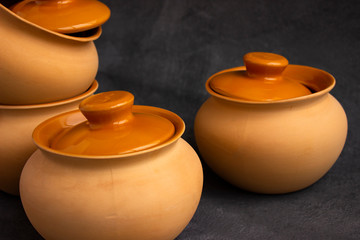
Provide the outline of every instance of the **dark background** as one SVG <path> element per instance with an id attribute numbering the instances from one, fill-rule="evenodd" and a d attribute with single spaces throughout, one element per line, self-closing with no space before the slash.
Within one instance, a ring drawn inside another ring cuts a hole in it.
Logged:
<path id="1" fill-rule="evenodd" d="M 341 156 L 333 167 L 320 181 L 308 188 L 294 193 L 281 195 L 265 195 L 249 193 L 232 186 L 215 175 L 204 163 L 204 185 L 203 194 L 197 211 L 190 223 L 177 240 L 232 239 L 360 239 L 360 201 L 359 122 L 360 86 L 359 82 L 360 46 L 360 1 L 302 0 L 298 1 L 234 0 L 142 0 L 102 0 L 111 8 L 112 16 L 103 27 L 103 34 L 96 42 L 100 61 L 97 79 L 100 85 L 99 92 L 114 90 L 126 90 L 135 94 L 135 104 L 156 106 L 170 110 L 180 115 L 188 126 L 183 138 L 197 150 L 193 134 L 193 123 L 195 115 L 200 106 L 209 96 L 204 87 L 205 82 L 212 74 L 227 68 L 243 65 L 242 56 L 250 51 L 263 51 L 281 54 L 293 64 L 307 65 L 328 71 L 335 76 L 337 83 L 332 93 L 343 106 L 348 116 L 349 129 L 347 141 Z M 0 192 L 0 239 L 42 239 L 27 220 L 19 198 Z"/>

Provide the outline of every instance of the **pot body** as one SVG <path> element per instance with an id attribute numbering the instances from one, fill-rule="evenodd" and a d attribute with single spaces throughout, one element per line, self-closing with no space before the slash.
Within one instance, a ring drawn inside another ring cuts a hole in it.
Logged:
<path id="1" fill-rule="evenodd" d="M 95 92 L 98 86 L 97 82 L 95 81 L 89 90 L 75 98 L 69 99 L 65 101 L 51 103 L 47 104 L 15 106 L 4 105 L 0 105 L 0 186 L 0 190 L 4 191 L 11 194 L 18 195 L 19 193 L 19 181 L 21 172 L 27 160 L 36 149 L 37 148 L 32 139 L 32 132 L 37 125 L 48 118 L 63 112 L 65 112 L 76 109 L 81 101 Z"/>
<path id="2" fill-rule="evenodd" d="M 203 181 L 202 169 L 200 161 L 197 155 L 190 145 L 181 138 L 169 145 L 157 150 L 126 157 L 112 157 L 101 159 L 94 157 L 78 157 L 66 156 L 39 149 L 33 154 L 26 164 L 22 173 L 20 184 L 20 195 L 26 213 L 30 221 L 40 234 L 46 239 L 99 239 L 103 240 L 112 239 L 174 239 L 188 224 L 196 210 L 200 199 Z"/>
<path id="3" fill-rule="evenodd" d="M 347 120 L 344 110 L 335 98 L 326 93 L 277 103 L 256 103 L 234 102 L 212 96 L 203 105 L 198 112 L 195 121 L 195 135 L 197 144 L 201 154 L 208 165 L 220 176 L 231 183 L 246 190 L 261 193 L 287 193 L 305 188 L 316 182 L 328 171 L 338 158 L 343 148 L 347 133 Z"/>
<path id="4" fill-rule="evenodd" d="M 96 49 L 91 37 L 87 38 L 73 37 L 49 31 L 27 21 L 21 18 L 0 4 L 0 36 L 4 36 L 0 39 L 0 61 L 1 65 L 0 72 L 0 104 L 36 104 L 56 101 L 73 97 L 85 92 L 90 86 L 94 80 L 98 69 L 98 57 Z"/>

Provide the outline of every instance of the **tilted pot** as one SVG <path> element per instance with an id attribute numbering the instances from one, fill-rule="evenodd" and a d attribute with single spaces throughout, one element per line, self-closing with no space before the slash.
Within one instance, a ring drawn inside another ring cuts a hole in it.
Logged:
<path id="1" fill-rule="evenodd" d="M 32 139 L 32 133 L 35 127 L 43 121 L 58 114 L 72 110 L 77 109 L 80 102 L 87 97 L 93 94 L 98 89 L 98 84 L 95 80 L 91 87 L 85 92 L 75 97 L 60 101 L 48 103 L 31 105 L 0 105 L 0 186 L 0 190 L 4 191 L 11 194 L 19 195 L 19 182 L 21 172 L 27 160 L 37 148 Z"/>
<path id="2" fill-rule="evenodd" d="M 35 104 L 53 102 L 74 97 L 86 91 L 90 86 L 94 80 L 98 69 L 98 55 L 93 41 L 97 39 L 101 33 L 101 27 L 96 28 L 89 32 L 90 36 L 79 37 L 62 34 L 43 28 L 20 17 L 7 8 L 0 4 L 0 47 L 0 60 L 1 64 L 0 71 L 0 104 L 15 105 Z"/>
<path id="3" fill-rule="evenodd" d="M 329 93 L 335 84 L 335 79 L 327 72 L 311 67 L 296 65 L 287 65 L 287 61 L 282 56 L 265 53 L 251 53 L 244 58 L 246 67 L 239 67 L 222 71 L 210 77 L 206 83 L 206 89 L 212 96 L 202 105 L 197 114 L 194 125 L 195 137 L 200 153 L 208 165 L 220 176 L 234 185 L 247 190 L 260 193 L 285 193 L 299 190 L 307 187 L 314 183 L 327 173 L 339 156 L 345 143 L 347 132 L 347 120 L 345 112 L 337 100 Z M 297 94 L 301 85 L 305 86 L 312 92 Z M 284 91 L 275 91 L 283 87 Z M 288 84 L 292 85 L 291 90 Z"/>
<path id="4" fill-rule="evenodd" d="M 40 124 L 34 131 L 33 138 L 39 149 L 28 160 L 21 175 L 20 194 L 25 211 L 30 221 L 38 232 L 46 239 L 165 239 L 174 239 L 186 227 L 196 210 L 201 196 L 203 177 L 201 163 L 195 151 L 181 137 L 184 131 L 184 122 L 175 114 L 166 110 L 154 107 L 133 105 L 133 97 L 130 93 L 122 91 L 114 91 L 97 94 L 83 101 L 80 106 L 81 112 L 77 110 L 59 115 Z"/>

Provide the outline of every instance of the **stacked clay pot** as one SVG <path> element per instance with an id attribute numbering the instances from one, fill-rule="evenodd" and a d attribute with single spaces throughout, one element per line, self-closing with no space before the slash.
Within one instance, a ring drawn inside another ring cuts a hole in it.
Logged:
<path id="1" fill-rule="evenodd" d="M 108 9 L 94 0 L 72 0 L 68 1 L 46 0 L 26 0 L 13 6 L 11 11 L 0 5 L 0 32 L 10 36 L 2 42 L 0 61 L 4 63 L 4 68 L 0 68 L 0 80 L 3 87 L 0 91 L 0 133 L 3 137 L 0 146 L 0 189 L 6 192 L 20 195 L 25 212 L 35 229 L 46 239 L 145 239 L 168 240 L 176 238 L 188 224 L 195 212 L 199 203 L 203 184 L 202 166 L 196 152 L 181 137 L 186 126 L 179 116 L 166 110 L 147 106 L 133 106 L 134 98 L 131 93 L 120 91 L 103 93 L 92 96 L 98 86 L 95 77 L 98 65 L 98 57 L 93 41 L 101 35 L 100 25 L 106 20 Z M 54 15 L 61 21 L 51 21 Z M 64 11 L 57 16 L 58 9 Z M 101 16 L 92 22 L 94 16 Z M 96 28 L 88 29 L 89 25 Z"/>
<path id="2" fill-rule="evenodd" d="M 46 239 L 90 239 L 109 240 L 113 239 L 134 240 L 171 240 L 180 234 L 194 215 L 200 200 L 203 182 L 203 175 L 200 160 L 191 146 L 181 138 L 185 128 L 184 123 L 180 117 L 169 111 L 154 107 L 133 105 L 134 99 L 133 95 L 123 90 L 96 94 L 82 101 L 79 109 L 58 115 L 43 122 L 35 129 L 33 136 L 35 142 L 39 149 L 28 160 L 22 172 L 20 183 L 20 194 L 23 206 L 30 221 L 37 231 Z"/>
<path id="3" fill-rule="evenodd" d="M 244 55 L 245 66 L 224 70 L 210 77 L 206 83 L 206 89 L 212 96 L 199 108 L 194 125 L 195 137 L 200 152 L 206 163 L 220 176 L 231 183 L 243 189 L 255 192 L 275 194 L 293 192 L 307 187 L 314 183 L 327 173 L 339 156 L 345 143 L 347 132 L 347 120 L 345 112 L 337 100 L 329 93 L 336 83 L 333 76 L 322 70 L 310 67 L 297 65 L 288 65 L 288 61 L 284 57 L 275 54 L 254 52 Z"/>
<path id="4" fill-rule="evenodd" d="M 1 137 L 0 148 L 0 190 L 13 194 L 19 194 L 19 180 L 21 171 L 26 161 L 36 149 L 31 137 L 33 129 L 42 121 L 61 112 L 65 112 L 77 108 L 80 101 L 94 93 L 99 88 L 95 78 L 98 68 L 98 57 L 94 41 L 101 35 L 101 27 L 97 25 L 89 30 L 79 29 L 85 32 L 81 35 L 74 32 L 70 35 L 32 21 L 31 16 L 39 16 L 37 12 L 26 15 L 28 11 L 27 7 L 33 5 L 42 6 L 48 9 L 57 9 L 49 6 L 72 1 L 23 1 L 9 9 L 0 4 L 0 35 L 5 37 L 0 38 L 0 60 L 1 64 L 0 73 L 0 133 Z M 47 16 L 56 14 L 53 12 L 45 12 Z M 42 22 L 50 23 L 55 21 L 46 19 Z"/>

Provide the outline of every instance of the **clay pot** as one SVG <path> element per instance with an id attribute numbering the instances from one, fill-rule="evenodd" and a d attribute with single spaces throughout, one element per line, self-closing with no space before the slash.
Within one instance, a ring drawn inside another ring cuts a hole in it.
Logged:
<path id="1" fill-rule="evenodd" d="M 299 190 L 310 186 L 327 173 L 339 156 L 345 143 L 347 132 L 347 118 L 341 105 L 329 92 L 335 85 L 335 79 L 327 72 L 314 68 L 296 65 L 288 65 L 282 73 L 281 77 L 295 80 L 312 90 L 312 93 L 296 97 L 288 97 L 278 100 L 268 100 L 264 99 L 246 100 L 240 96 L 236 97 L 218 93 L 211 87 L 213 79 L 219 77 L 223 74 L 244 74 L 246 67 L 241 67 L 225 70 L 209 78 L 206 84 L 207 91 L 212 95 L 201 107 L 196 116 L 194 128 L 197 145 L 204 160 L 216 173 L 229 182 L 243 189 L 260 193 L 285 193 Z M 264 73 L 277 64 L 270 63 Z M 252 89 L 257 94 L 263 90 L 256 91 Z M 265 81 L 271 81 L 271 77 Z"/>
<path id="2" fill-rule="evenodd" d="M 37 231 L 46 239 L 157 239 L 174 239 L 188 224 L 197 208 L 201 195 L 203 180 L 201 163 L 195 151 L 181 137 L 184 131 L 184 122 L 175 114 L 166 110 L 147 106 L 134 106 L 129 108 L 128 103 L 132 101 L 128 99 L 123 103 L 112 104 L 104 111 L 98 109 L 115 99 L 107 95 L 114 92 L 108 92 L 88 98 L 80 105 L 84 115 L 79 110 L 65 113 L 41 123 L 34 131 L 33 138 L 39 148 L 26 163 L 20 181 L 20 195 L 27 216 Z M 156 122 L 161 121 L 160 125 L 171 123 L 168 129 L 162 132 L 162 127 L 157 130 L 158 122 L 150 126 L 142 135 L 136 129 L 143 124 L 135 123 L 139 117 L 149 117 Z M 164 137 L 158 143 L 153 142 L 158 136 Z M 165 137 L 167 131 L 174 131 L 169 136 Z M 148 146 L 144 146 L 144 142 L 151 142 Z M 87 149 L 87 143 L 93 147 Z M 110 135 L 115 141 L 111 142 Z M 88 103 L 89 99 L 94 105 Z"/>
<path id="3" fill-rule="evenodd" d="M 97 39 L 101 33 L 101 27 L 95 29 L 86 37 L 77 37 L 54 32 L 34 24 L 20 17 L 2 5 L 0 3 L 0 35 L 5 37 L 0 38 L 0 60 L 1 64 L 0 73 L 0 104 L 13 105 L 15 104 L 20 105 L 46 103 L 67 99 L 78 95 L 86 91 L 90 86 L 94 80 L 98 69 L 98 55 L 93 40 Z"/>
<path id="4" fill-rule="evenodd" d="M 43 104 L 31 105 L 19 105 L 15 106 L 9 105 L 0 105 L 0 154 L 0 190 L 4 191 L 11 194 L 18 195 L 19 193 L 19 181 L 21 172 L 27 160 L 36 149 L 36 145 L 33 143 L 32 136 L 32 132 L 37 125 L 48 118 L 62 112 L 66 112 L 78 108 L 79 103 L 85 98 L 93 94 L 98 87 L 98 83 L 94 81 L 91 87 L 84 93 L 76 97 L 61 101 Z"/>

